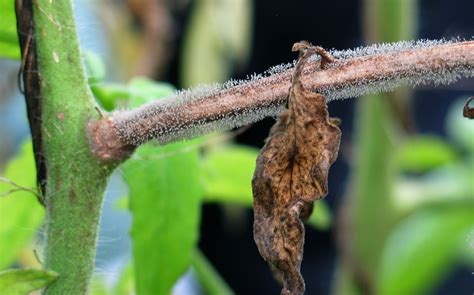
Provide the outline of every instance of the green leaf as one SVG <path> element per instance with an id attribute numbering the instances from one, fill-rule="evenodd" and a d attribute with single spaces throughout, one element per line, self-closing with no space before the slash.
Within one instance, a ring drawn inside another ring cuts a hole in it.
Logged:
<path id="1" fill-rule="evenodd" d="M 229 145 L 213 149 L 206 153 L 202 166 L 203 170 L 205 189 L 205 200 L 208 202 L 217 202 L 239 204 L 251 207 L 253 203 L 253 197 L 251 184 L 254 171 L 259 150 L 255 148 L 240 145 Z M 315 202 L 313 213 L 307 223 L 318 229 L 327 229 L 331 224 L 331 215 L 326 203 L 322 200 Z"/>
<path id="2" fill-rule="evenodd" d="M 198 154 L 197 150 L 182 152 L 190 143 L 178 143 L 160 147 L 156 147 L 150 144 L 143 145 L 135 152 L 135 156 L 123 165 L 123 169 L 125 180 L 129 186 L 130 200 L 130 207 L 133 217 L 133 222 L 131 232 L 133 243 L 133 253 L 137 290 L 137 294 L 168 294 L 178 278 L 184 273 L 189 266 L 191 253 L 198 240 L 200 213 L 200 204 L 202 195 Z M 161 157 L 161 155 L 170 153 L 174 155 Z"/>
<path id="3" fill-rule="evenodd" d="M 93 85 L 92 84 L 91 89 L 94 95 L 104 109 L 111 111 L 120 107 L 136 107 L 143 104 L 151 102 L 159 98 L 169 96 L 175 93 L 174 87 L 170 84 L 162 82 L 158 82 L 144 77 L 134 77 L 127 85 L 114 83 L 104 83 Z"/>
<path id="4" fill-rule="evenodd" d="M 58 274 L 54 272 L 45 270 L 25 269 L 12 269 L 0 272 L 0 290 L 3 295 L 23 295 L 38 289 L 46 287 L 57 279 Z"/>
<path id="5" fill-rule="evenodd" d="M 123 165 L 124 178 L 129 187 L 130 207 L 133 218 L 131 233 L 133 244 L 133 255 L 136 284 L 136 290 L 138 294 L 161 294 L 168 295 L 176 281 L 190 266 L 192 252 L 198 240 L 200 213 L 200 206 L 203 192 L 200 177 L 199 157 L 198 150 L 194 149 L 190 150 L 185 148 L 196 143 L 196 141 L 176 143 L 160 147 L 149 143 L 142 146 L 135 152 L 134 156 Z M 134 97 L 130 104 L 136 105 L 147 100 L 152 91 Z M 141 85 L 142 90 L 146 89 L 145 85 Z M 133 87 L 139 87 L 135 83 Z M 158 89 L 165 95 L 164 91 Z"/>
<path id="6" fill-rule="evenodd" d="M 452 147 L 440 138 L 433 136 L 418 136 L 410 139 L 401 146 L 396 155 L 396 162 L 402 170 L 419 173 L 428 171 L 441 166 L 454 162 L 457 158 L 456 153 Z"/>
<path id="7" fill-rule="evenodd" d="M 0 0 L 0 9 L 1 13 L 0 22 L 0 58 L 21 59 L 20 48 L 17 33 L 16 23 L 16 19 L 14 7 L 14 1 L 8 0 Z"/>
<path id="8" fill-rule="evenodd" d="M 126 106 L 129 100 L 132 95 L 129 88 L 125 85 L 113 83 L 101 83 L 103 84 L 93 85 L 91 87 L 92 92 L 97 100 L 104 109 L 110 112 L 120 106 Z"/>
<path id="9" fill-rule="evenodd" d="M 214 149 L 206 153 L 202 166 L 205 186 L 205 193 L 206 201 L 213 202 L 219 201 L 249 205 L 253 203 L 251 183 L 255 167 L 257 157 L 259 152 L 258 149 L 244 146 L 232 145 Z"/>
<path id="10" fill-rule="evenodd" d="M 84 66 L 88 80 L 88 83 L 91 85 L 96 84 L 101 82 L 105 79 L 106 73 L 105 66 L 98 54 L 91 51 L 85 51 L 83 55 L 83 60 Z"/>
<path id="11" fill-rule="evenodd" d="M 201 285 L 207 295 L 230 295 L 234 293 L 223 279 L 218 272 L 213 266 L 207 259 L 202 252 L 196 249 L 193 254 L 192 259 L 192 264 L 193 270 Z"/>
<path id="12" fill-rule="evenodd" d="M 379 280 L 381 288 L 380 294 L 427 294 L 435 282 L 439 280 L 442 275 L 447 273 L 455 260 L 462 254 L 461 247 L 468 247 L 466 240 L 469 231 L 473 229 L 474 219 L 471 208 L 474 204 L 472 200 L 465 204 L 453 206 L 440 206 L 419 211 L 399 224 L 391 234 L 383 254 Z"/>
<path id="13" fill-rule="evenodd" d="M 0 254 L 0 269 L 10 266 L 16 259 L 21 250 L 28 245 L 35 236 L 41 224 L 44 217 L 44 209 L 38 201 L 36 196 L 30 192 L 22 190 L 18 190 L 5 196 L 0 196 Z M 19 154 L 9 162 L 3 175 L 3 177 L 23 187 L 36 190 L 36 173 L 31 141 L 28 141 L 23 145 Z M 0 194 L 8 192 L 18 188 L 8 183 L 0 181 Z"/>
<path id="14" fill-rule="evenodd" d="M 134 77 L 128 84 L 129 87 L 133 96 L 133 99 L 128 107 L 137 107 L 143 104 L 152 102 L 159 98 L 170 96 L 175 93 L 175 88 L 171 84 L 163 82 L 159 82 L 149 79 L 145 77 Z"/>

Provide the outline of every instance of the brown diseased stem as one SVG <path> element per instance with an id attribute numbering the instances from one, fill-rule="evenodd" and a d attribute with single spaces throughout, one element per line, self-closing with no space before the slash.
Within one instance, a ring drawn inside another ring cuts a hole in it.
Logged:
<path id="1" fill-rule="evenodd" d="M 172 138 L 161 142 L 168 142 L 181 139 L 178 135 L 176 139 L 171 135 L 193 128 L 197 125 L 215 122 L 260 109 L 282 106 L 286 100 L 291 83 L 292 68 L 280 73 L 238 85 L 198 99 L 184 102 L 177 107 L 163 107 L 167 102 L 163 100 L 132 110 L 115 113 L 110 118 L 90 123 L 91 144 L 96 155 L 103 160 L 116 160 L 127 154 L 122 152 L 150 140 L 168 136 Z M 304 85 L 313 91 L 324 94 L 328 100 L 357 96 L 374 92 L 389 91 L 402 82 L 414 84 L 421 82 L 434 81 L 451 82 L 460 76 L 472 77 L 474 73 L 474 41 L 464 41 L 384 53 L 341 59 L 337 59 L 324 70 L 320 70 L 319 61 L 309 61 L 301 78 Z M 113 146 L 101 139 L 114 137 L 117 144 Z M 249 123 L 253 120 L 246 120 L 233 124 L 232 128 Z M 458 76 L 453 78 L 453 73 Z"/>

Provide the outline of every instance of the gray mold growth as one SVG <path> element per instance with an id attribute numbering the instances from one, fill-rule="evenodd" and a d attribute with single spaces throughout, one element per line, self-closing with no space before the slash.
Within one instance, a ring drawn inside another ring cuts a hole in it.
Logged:
<path id="1" fill-rule="evenodd" d="M 413 67 L 412 72 L 405 73 L 404 76 L 375 77 L 376 82 L 361 81 L 357 84 L 350 84 L 338 89 L 323 89 L 321 92 L 329 101 L 378 93 L 389 92 L 403 85 L 413 87 L 433 83 L 436 85 L 444 84 L 445 85 L 453 83 L 462 78 L 469 78 L 474 77 L 474 67 L 469 67 L 454 71 L 448 70 L 440 66 L 436 68 L 422 71 Z M 417 41 L 403 41 L 395 43 L 387 43 L 377 44 L 366 47 L 360 47 L 353 50 L 333 51 L 330 53 L 338 60 L 342 60 L 369 55 L 373 56 L 378 55 L 394 53 L 423 48 L 429 48 L 434 46 L 459 42 L 461 40 L 419 40 Z"/>
<path id="2" fill-rule="evenodd" d="M 245 80 L 231 80 L 223 84 L 206 85 L 176 92 L 173 96 L 138 108 L 132 111 L 118 111 L 113 114 L 113 120 L 119 128 L 120 135 L 125 142 L 139 145 L 145 140 L 153 138 L 163 144 L 174 141 L 188 139 L 211 132 L 227 130 L 255 122 L 270 116 L 277 116 L 283 112 L 285 106 L 272 104 L 264 105 L 258 108 L 249 109 L 244 106 L 235 108 L 235 113 L 193 122 L 190 126 L 189 122 L 181 122 L 183 112 L 182 108 L 183 104 L 195 102 L 205 97 L 214 96 L 218 99 L 221 94 L 233 87 L 246 85 L 260 80 L 266 77 L 283 73 L 294 67 L 296 60 L 292 63 L 284 64 L 273 67 L 260 75 L 253 75 Z M 376 77 L 376 82 L 360 81 L 356 84 L 350 84 L 343 87 L 321 89 L 320 92 L 325 95 L 328 101 L 360 96 L 373 93 L 388 92 L 401 85 L 414 86 L 427 83 L 444 84 L 452 83 L 463 77 L 474 77 L 474 67 L 467 67 L 463 69 L 459 69 L 455 72 L 440 67 L 433 70 L 422 71 L 415 69 L 408 76 L 392 77 Z M 421 48 L 427 48 L 443 44 L 447 44 L 460 41 L 433 40 L 435 41 L 422 40 L 409 42 L 405 41 L 389 44 L 380 44 L 348 50 L 338 51 L 334 50 L 330 52 L 340 63 L 348 59 L 362 56 L 394 53 Z M 155 116 L 166 111 L 166 125 L 157 126 L 157 124 L 146 119 Z M 137 134 L 136 122 L 138 121 L 146 127 L 150 127 L 145 139 L 144 134 Z M 319 56 L 313 56 L 312 60 L 318 60 Z M 172 115 L 179 112 L 181 115 Z"/>

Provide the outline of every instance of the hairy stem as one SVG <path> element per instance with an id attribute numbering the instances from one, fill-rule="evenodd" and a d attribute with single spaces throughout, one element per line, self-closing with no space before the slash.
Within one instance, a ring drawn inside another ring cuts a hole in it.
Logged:
<path id="1" fill-rule="evenodd" d="M 123 151 L 153 139 L 165 143 L 196 136 L 200 134 L 241 126 L 280 113 L 288 95 L 293 69 L 290 68 L 267 77 L 236 83 L 209 91 L 197 97 L 192 97 L 193 91 L 184 91 L 171 98 L 146 105 L 133 110 L 116 112 L 110 117 L 99 121 L 91 122 L 89 129 L 92 147 L 99 158 L 105 160 L 123 157 Z M 474 41 L 439 43 L 423 46 L 408 46 L 400 49 L 400 44 L 387 45 L 384 52 L 380 47 L 368 48 L 365 53 L 359 56 L 345 58 L 336 56 L 336 60 L 323 70 L 319 69 L 319 60 L 310 61 L 302 76 L 302 80 L 305 86 L 326 96 L 328 100 L 358 96 L 363 94 L 389 91 L 402 84 L 415 85 L 428 82 L 443 83 L 451 83 L 462 77 L 472 77 L 474 73 Z"/>
<path id="2" fill-rule="evenodd" d="M 24 67 L 23 78 L 25 82 L 25 89 L 36 88 L 35 97 L 29 97 L 29 91 L 25 91 L 27 100 L 36 99 L 35 116 L 39 116 L 40 127 L 33 136 L 41 135 L 41 149 L 34 152 L 42 153 L 46 169 L 45 189 L 46 227 L 45 267 L 58 273 L 60 278 L 44 291 L 48 294 L 86 294 L 94 268 L 97 233 L 104 189 L 113 166 L 98 162 L 91 152 L 86 132 L 87 122 L 98 117 L 93 97 L 89 89 L 82 64 L 71 1 L 26 1 L 17 0 L 18 31 L 20 36 L 27 34 L 36 41 L 36 49 L 28 45 L 32 42 L 22 42 L 22 50 Z M 30 83 L 29 76 L 33 72 L 38 74 L 40 85 Z M 33 13 L 33 19 L 29 18 L 27 22 L 21 22 L 25 15 Z"/>

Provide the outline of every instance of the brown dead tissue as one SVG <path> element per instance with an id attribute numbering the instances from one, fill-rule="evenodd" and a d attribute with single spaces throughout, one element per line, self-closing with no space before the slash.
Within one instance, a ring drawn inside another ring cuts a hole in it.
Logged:
<path id="1" fill-rule="evenodd" d="M 294 73 L 288 101 L 288 110 L 280 117 L 272 128 L 265 145 L 260 152 L 252 182 L 254 201 L 254 238 L 261 255 L 269 264 L 276 278 L 283 286 L 282 295 L 304 294 L 305 286 L 300 270 L 303 254 L 304 237 L 305 231 L 302 221 L 310 216 L 314 201 L 322 198 L 328 194 L 328 172 L 338 155 L 341 133 L 338 127 L 340 120 L 329 117 L 325 97 L 305 88 L 300 79 L 305 64 L 312 55 L 317 54 L 321 56 L 320 63 L 322 69 L 333 61 L 332 56 L 320 47 L 315 47 L 305 41 L 293 44 L 293 51 L 299 51 L 300 55 Z"/>

